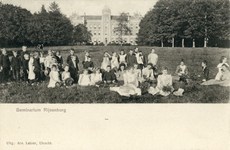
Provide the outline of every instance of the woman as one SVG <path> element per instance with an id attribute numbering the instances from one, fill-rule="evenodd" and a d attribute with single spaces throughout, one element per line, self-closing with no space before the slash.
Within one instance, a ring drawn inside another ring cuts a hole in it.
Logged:
<path id="1" fill-rule="evenodd" d="M 138 79 L 136 75 L 135 73 L 134 75 L 133 68 L 131 68 L 123 75 L 124 77 L 124 85 L 119 87 L 111 87 L 110 89 L 111 91 L 115 91 L 119 93 L 120 95 L 124 96 L 128 96 L 138 94 L 136 95 L 141 95 L 141 89 L 137 88 L 138 86 Z"/>
<path id="2" fill-rule="evenodd" d="M 121 63 L 123 64 L 120 64 L 120 66 L 117 72 L 116 71 L 116 76 L 118 81 L 123 81 L 124 79 L 123 75 L 125 74 L 125 64 Z"/>
<path id="3" fill-rule="evenodd" d="M 225 64 L 228 68 L 229 66 L 227 63 L 227 57 L 223 56 L 222 56 L 220 60 L 220 62 L 217 67 L 218 68 L 218 72 L 215 78 L 215 80 L 220 80 L 220 79 L 222 75 L 222 65 Z"/>
<path id="4" fill-rule="evenodd" d="M 188 70 L 186 65 L 184 64 L 184 60 L 182 59 L 180 63 L 180 65 L 178 65 L 175 73 L 179 76 L 179 81 L 181 81 L 187 83 L 188 74 Z"/>

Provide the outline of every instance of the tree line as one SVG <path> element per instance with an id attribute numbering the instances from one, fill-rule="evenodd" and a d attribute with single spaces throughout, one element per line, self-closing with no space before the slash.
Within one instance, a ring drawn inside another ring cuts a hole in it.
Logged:
<path id="1" fill-rule="evenodd" d="M 143 17 L 140 23 L 140 28 L 137 39 L 138 44 L 149 45 L 157 45 L 162 47 L 166 46 L 191 47 L 205 47 L 209 46 L 210 47 L 214 46 L 223 47 L 229 47 L 230 33 L 230 17 L 229 0 L 158 0 L 154 7 Z"/>
<path id="2" fill-rule="evenodd" d="M 76 26 L 72 26 L 70 19 L 65 16 L 65 15 L 61 13 L 59 6 L 55 2 L 51 3 L 48 10 L 45 9 L 44 5 L 42 5 L 41 10 L 33 14 L 29 11 L 20 7 L 8 4 L 2 4 L 0 1 L 0 47 L 15 47 L 23 45 L 31 46 L 35 46 L 39 44 L 49 45 L 50 46 L 54 46 L 73 44 L 77 42 L 81 43 L 85 42 L 86 43 L 91 40 L 91 34 L 88 30 L 85 24 L 80 24 Z"/>

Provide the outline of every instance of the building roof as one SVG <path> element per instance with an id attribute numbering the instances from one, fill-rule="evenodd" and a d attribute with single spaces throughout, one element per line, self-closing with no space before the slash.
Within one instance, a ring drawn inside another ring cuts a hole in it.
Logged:
<path id="1" fill-rule="evenodd" d="M 85 18 L 87 20 L 101 20 L 102 18 L 102 16 L 96 16 L 86 15 Z M 83 15 L 82 17 L 84 17 Z"/>

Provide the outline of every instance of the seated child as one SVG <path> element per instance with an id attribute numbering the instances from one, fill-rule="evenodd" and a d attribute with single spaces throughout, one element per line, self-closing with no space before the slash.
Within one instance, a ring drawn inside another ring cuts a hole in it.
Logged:
<path id="1" fill-rule="evenodd" d="M 104 54 L 103 60 L 101 64 L 101 69 L 103 69 L 105 71 L 108 65 L 111 65 L 110 61 L 110 57 L 111 57 L 106 51 Z"/>
<path id="2" fill-rule="evenodd" d="M 124 75 L 124 85 L 119 87 L 111 87 L 110 89 L 111 91 L 115 91 L 119 93 L 120 95 L 124 96 L 128 96 L 138 94 L 136 95 L 141 95 L 141 89 L 137 88 L 138 86 L 138 80 L 137 75 L 133 72 L 133 68 L 131 67 Z"/>
<path id="3" fill-rule="evenodd" d="M 117 70 L 119 68 L 119 64 L 118 59 L 116 52 L 114 52 L 112 53 L 111 62 L 111 69 Z"/>
<path id="4" fill-rule="evenodd" d="M 92 85 L 96 85 L 95 84 L 102 81 L 102 73 L 101 73 L 99 68 L 97 68 L 95 72 L 96 73 L 91 74 L 91 81 Z"/>
<path id="5" fill-rule="evenodd" d="M 61 77 L 62 75 L 62 80 L 64 83 L 64 85 L 69 86 L 71 86 L 72 85 L 74 80 L 72 79 L 69 71 L 69 66 L 65 66 L 64 69 L 64 73 L 63 71 Z"/>
<path id="6" fill-rule="evenodd" d="M 119 68 L 117 72 L 116 73 L 116 77 L 118 81 L 123 81 L 124 79 L 123 75 L 124 75 L 126 71 L 125 70 L 125 64 L 123 63 L 122 62 L 119 66 Z"/>
<path id="7" fill-rule="evenodd" d="M 53 88 L 57 85 L 55 84 L 61 82 L 59 76 L 59 72 L 57 70 L 57 66 L 56 65 L 52 65 L 51 67 L 51 71 L 49 75 L 50 77 L 50 81 L 48 87 L 49 88 Z"/>
<path id="8" fill-rule="evenodd" d="M 136 74 L 138 81 L 142 82 L 143 81 L 141 73 L 141 69 L 139 69 L 139 65 L 135 63 L 134 66 L 133 70 L 134 74 Z"/>
<path id="9" fill-rule="evenodd" d="M 87 60 L 82 62 L 83 66 L 84 69 L 88 69 L 90 74 L 93 72 L 94 65 L 92 61 L 91 62 L 91 57 L 89 56 L 87 56 Z"/>
<path id="10" fill-rule="evenodd" d="M 155 80 L 154 75 L 152 67 L 152 64 L 148 63 L 147 66 L 148 67 L 145 67 L 142 71 L 142 77 L 146 80 L 154 80 L 154 78 Z"/>
<path id="11" fill-rule="evenodd" d="M 172 76 L 168 74 L 168 69 L 167 67 L 163 67 L 162 70 L 162 75 L 159 75 L 157 79 L 157 84 L 156 88 L 152 87 L 150 87 L 148 92 L 153 95 L 157 94 L 158 93 L 164 96 L 168 96 L 174 89 L 172 86 Z"/>
<path id="12" fill-rule="evenodd" d="M 82 86 L 88 86 L 92 85 L 91 80 L 90 74 L 89 74 L 87 69 L 84 69 L 83 72 L 83 74 L 80 74 L 78 84 Z"/>
<path id="13" fill-rule="evenodd" d="M 116 81 L 116 76 L 113 70 L 111 70 L 111 66 L 108 65 L 105 72 L 104 72 L 102 80 L 104 83 L 115 83 Z"/>
<path id="14" fill-rule="evenodd" d="M 175 73 L 179 76 L 179 81 L 181 81 L 187 83 L 188 74 L 188 70 L 186 65 L 184 64 L 184 60 L 182 59 L 180 63 L 180 65 L 178 65 Z"/>
<path id="15" fill-rule="evenodd" d="M 229 66 L 227 62 L 227 57 L 223 56 L 222 55 L 220 62 L 217 67 L 218 68 L 218 72 L 215 78 L 215 80 L 220 80 L 220 79 L 222 75 L 222 67 L 224 63 L 228 68 Z"/>
<path id="16" fill-rule="evenodd" d="M 206 60 L 202 61 L 202 65 L 201 63 L 202 67 L 202 71 L 203 71 L 201 76 L 201 80 L 204 82 L 208 80 L 209 78 L 209 70 L 207 66 L 207 61 Z"/>

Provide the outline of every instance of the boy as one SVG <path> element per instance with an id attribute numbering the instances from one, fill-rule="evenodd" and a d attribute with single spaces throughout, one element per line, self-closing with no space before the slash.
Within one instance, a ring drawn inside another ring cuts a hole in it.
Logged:
<path id="1" fill-rule="evenodd" d="M 145 63 L 145 57 L 143 56 L 142 51 L 139 51 L 138 55 L 136 55 L 137 62 L 138 66 L 138 69 L 141 69 L 142 70 Z"/>
<path id="2" fill-rule="evenodd" d="M 75 84 L 76 83 L 78 82 L 78 71 L 79 71 L 76 59 L 76 56 L 71 56 L 71 60 L 69 60 L 69 71 L 71 75 L 71 78 L 73 78 Z"/>
<path id="3" fill-rule="evenodd" d="M 133 55 L 133 51 L 131 48 L 128 56 L 127 54 L 127 66 L 129 67 L 133 66 L 136 62 L 137 64 L 136 59 L 136 58 L 134 54 Z"/>
<path id="4" fill-rule="evenodd" d="M 202 67 L 202 72 L 203 70 L 202 75 L 202 80 L 203 82 L 208 80 L 209 78 L 209 70 L 207 66 L 207 61 L 206 60 L 202 61 L 202 65 L 201 63 Z"/>
<path id="5" fill-rule="evenodd" d="M 20 78 L 20 70 L 21 62 L 21 58 L 18 56 L 16 51 L 13 51 L 13 56 L 11 62 L 11 66 L 14 80 L 18 81 L 20 80 L 19 76 Z"/>
<path id="6" fill-rule="evenodd" d="M 115 83 L 116 81 L 116 76 L 114 72 L 114 71 L 111 70 L 111 66 L 109 65 L 108 65 L 105 72 L 104 73 L 102 81 L 105 83 Z"/>
<path id="7" fill-rule="evenodd" d="M 25 54 L 29 54 L 27 51 L 27 47 L 26 46 L 22 46 L 22 51 L 20 57 L 22 62 L 23 59 L 24 61 L 24 56 Z"/>
<path id="8" fill-rule="evenodd" d="M 8 82 L 9 77 L 10 65 L 10 61 L 8 56 L 7 53 L 6 49 L 4 49 L 6 48 L 2 49 L 2 54 L 0 60 L 0 70 L 2 73 L 2 82 L 4 83 Z"/>
<path id="9" fill-rule="evenodd" d="M 89 70 L 89 74 L 91 74 L 93 70 L 94 65 L 92 61 L 91 62 L 91 58 L 92 57 L 88 56 L 86 61 L 84 61 L 82 62 L 83 66 L 84 69 L 88 69 Z"/>
<path id="10" fill-rule="evenodd" d="M 40 82 L 40 77 L 41 73 L 40 75 L 41 70 L 41 66 L 39 57 L 37 56 L 39 56 L 38 52 L 35 52 L 34 55 L 34 66 L 35 80 L 36 82 Z"/>
<path id="11" fill-rule="evenodd" d="M 29 61 L 29 55 L 28 54 L 24 54 L 24 58 L 22 62 L 22 68 L 24 76 L 23 75 L 24 82 L 27 82 L 28 84 L 28 75 L 29 69 L 28 65 Z"/>
<path id="12" fill-rule="evenodd" d="M 67 58 L 67 63 L 69 66 L 72 60 L 72 56 L 74 56 L 75 56 L 76 60 L 75 60 L 77 68 L 78 68 L 79 59 L 78 58 L 76 55 L 74 55 L 74 49 L 72 48 L 71 47 L 70 54 Z"/>

